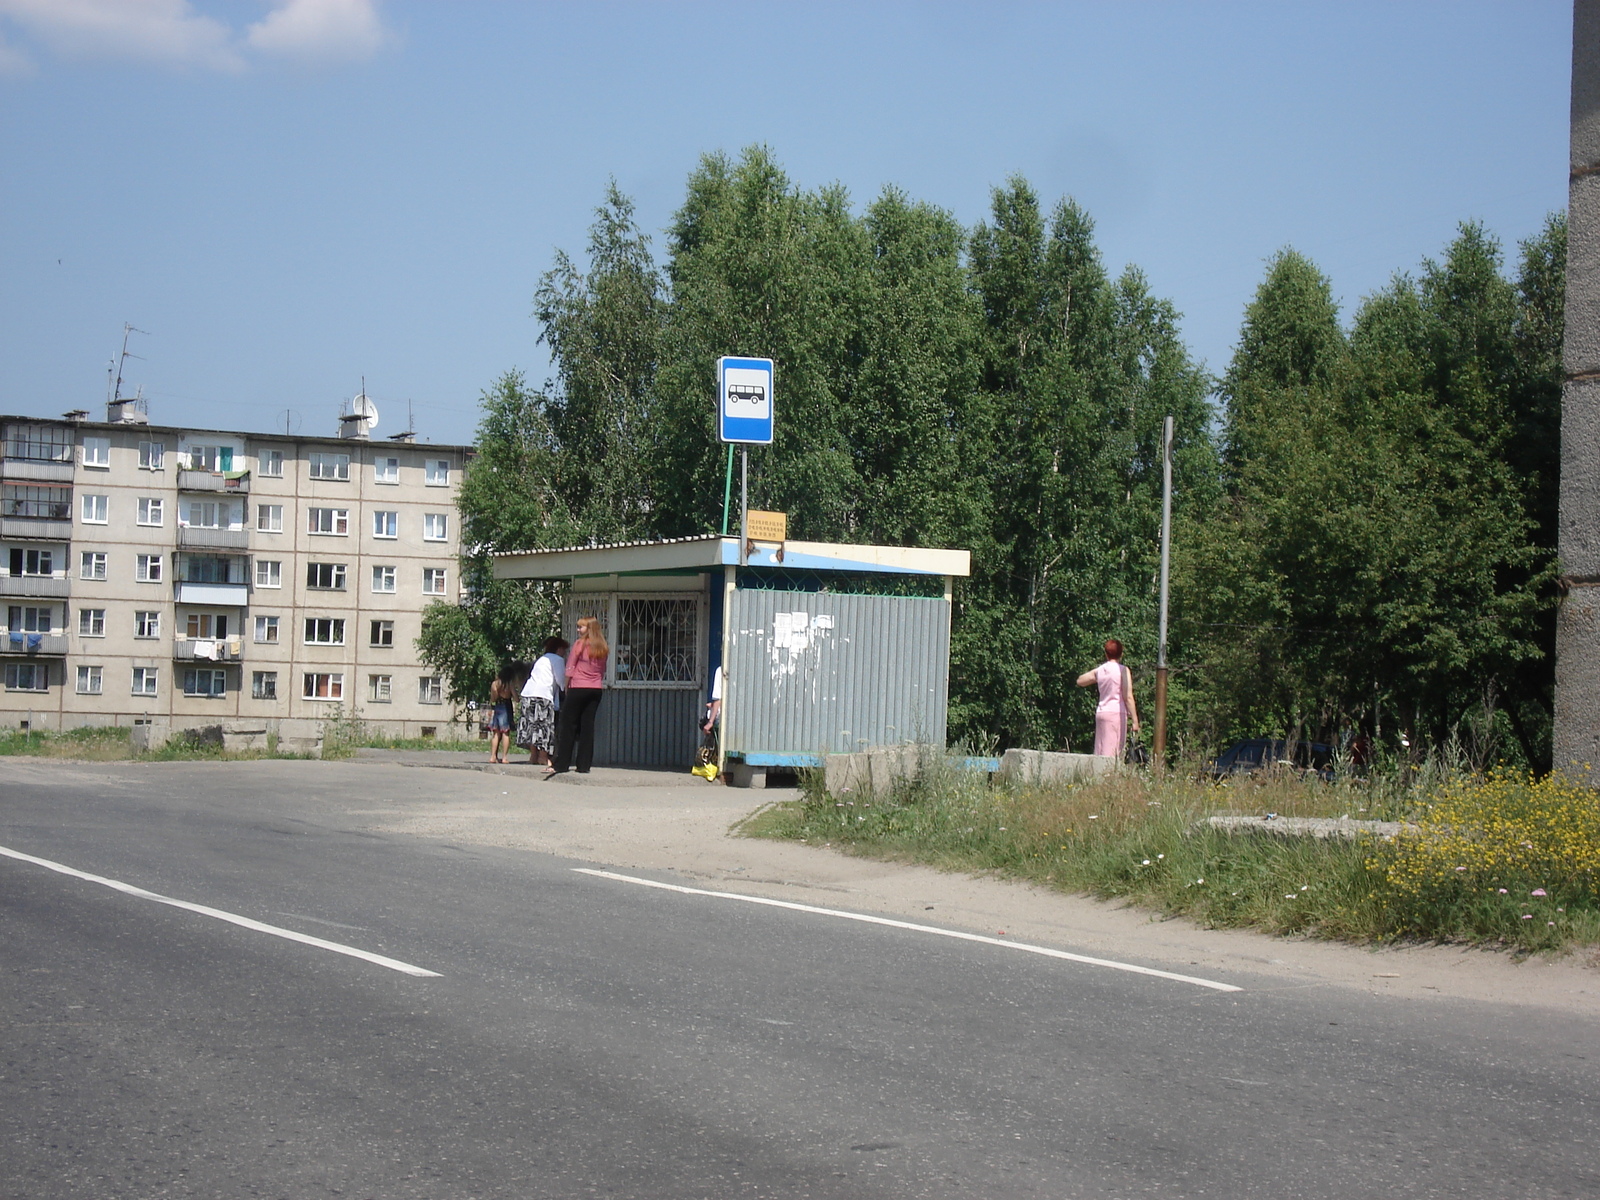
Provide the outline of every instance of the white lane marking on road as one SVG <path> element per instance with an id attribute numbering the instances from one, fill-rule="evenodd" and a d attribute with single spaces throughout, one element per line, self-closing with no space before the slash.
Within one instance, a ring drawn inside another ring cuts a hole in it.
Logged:
<path id="1" fill-rule="evenodd" d="M 1128 963 L 1077 954 L 1042 946 L 887 918 L 750 895 L 682 886 L 590 868 L 572 868 L 579 873 L 684 894 L 722 898 L 816 914 L 970 941 L 1085 964 L 1176 981 L 1225 992 L 1236 992 L 1244 990 L 1235 985 Z"/>
<path id="2" fill-rule="evenodd" d="M 81 871 L 65 865 L 0 846 L 0 855 L 31 863 L 68 876 L 99 884 L 131 896 L 171 906 L 204 915 L 249 929 L 359 959 L 413 976 L 440 978 L 440 974 L 405 962 L 342 944 L 325 940 L 221 910 L 161 895 L 122 882 Z"/>

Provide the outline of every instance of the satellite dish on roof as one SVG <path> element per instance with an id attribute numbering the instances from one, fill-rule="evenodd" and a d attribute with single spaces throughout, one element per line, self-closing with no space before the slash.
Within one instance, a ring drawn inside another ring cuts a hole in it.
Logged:
<path id="1" fill-rule="evenodd" d="M 378 425 L 379 415 L 378 408 L 367 396 L 363 391 L 354 398 L 351 403 L 351 416 L 360 420 L 364 429 L 369 432 Z"/>
<path id="2" fill-rule="evenodd" d="M 347 411 L 340 415 L 340 436 L 346 438 L 364 440 L 378 423 L 378 409 L 365 393 L 363 384 L 363 390 L 349 402 Z"/>

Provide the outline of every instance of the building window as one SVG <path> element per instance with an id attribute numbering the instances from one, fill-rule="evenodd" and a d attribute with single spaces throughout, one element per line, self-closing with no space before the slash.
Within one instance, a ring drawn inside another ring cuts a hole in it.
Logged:
<path id="1" fill-rule="evenodd" d="M 192 613 L 185 617 L 185 637 L 189 639 L 223 639 L 227 637 L 228 619 L 224 614 Z"/>
<path id="2" fill-rule="evenodd" d="M 309 562 L 307 566 L 306 586 L 310 589 L 319 590 L 344 590 L 346 585 L 346 563 L 325 563 Z"/>
<path id="3" fill-rule="evenodd" d="M 103 437 L 84 437 L 82 444 L 82 462 L 84 466 L 105 468 L 110 466 L 109 460 L 110 439 Z"/>
<path id="4" fill-rule="evenodd" d="M 132 694 L 137 695 L 153 696 L 157 694 L 158 669 L 151 667 L 133 667 L 132 672 Z"/>
<path id="5" fill-rule="evenodd" d="M 447 514 L 439 513 L 426 513 L 423 519 L 423 539 L 431 541 L 443 541 L 448 539 L 448 519 Z"/>
<path id="6" fill-rule="evenodd" d="M 157 442 L 141 441 L 138 446 L 138 465 L 140 469 L 151 470 L 164 470 L 164 455 L 165 447 L 164 443 Z"/>
<path id="7" fill-rule="evenodd" d="M 35 424 L 14 424 L 7 427 L 4 453 L 6 458 L 53 462 L 71 462 L 73 455 L 73 434 L 70 428 L 59 425 Z"/>
<path id="8" fill-rule="evenodd" d="M 137 503 L 137 524 L 148 526 L 162 526 L 164 519 L 164 501 L 160 498 L 140 498 Z"/>
<path id="9" fill-rule="evenodd" d="M 399 480 L 399 459 L 395 457 L 381 457 L 374 460 L 374 482 L 382 484 L 397 484 Z"/>
<path id="10" fill-rule="evenodd" d="M 271 560 L 256 560 L 254 565 L 255 579 L 255 586 L 259 588 L 281 588 L 281 561 Z"/>
<path id="11" fill-rule="evenodd" d="M 427 460 L 426 467 L 425 482 L 427 486 L 448 486 L 450 481 L 450 465 L 449 460 Z"/>
<path id="12" fill-rule="evenodd" d="M 226 584 L 234 582 L 233 559 L 227 556 L 205 555 L 189 553 L 182 557 L 182 581 L 188 583 L 209 583 Z"/>
<path id="13" fill-rule="evenodd" d="M 162 578 L 162 555 L 153 555 L 141 554 L 136 557 L 136 580 L 140 582 L 160 582 Z"/>
<path id="14" fill-rule="evenodd" d="M 80 578 L 88 580 L 105 580 L 107 576 L 107 555 L 103 552 L 82 552 L 80 560 Z"/>
<path id="15" fill-rule="evenodd" d="M 274 504 L 263 504 L 258 506 L 257 530 L 264 532 L 282 532 L 283 526 L 283 506 Z"/>
<path id="16" fill-rule="evenodd" d="M 227 505 L 215 502 L 191 502 L 188 507 L 188 525 L 192 528 L 222 528 L 227 522 Z"/>
<path id="17" fill-rule="evenodd" d="M 303 677 L 303 697 L 307 699 L 328 700 L 342 700 L 343 673 L 305 673 Z"/>
<path id="18" fill-rule="evenodd" d="M 43 663 L 18 663 L 5 665 L 5 686 L 8 691 L 44 692 L 48 687 L 48 665 Z"/>
<path id="19" fill-rule="evenodd" d="M 226 695 L 226 671 L 220 668 L 185 668 L 183 679 L 183 695 L 193 697 L 222 698 Z"/>
<path id="20" fill-rule="evenodd" d="M 345 623 L 344 619 L 319 618 L 306 618 L 304 626 L 304 642 L 309 645 L 344 645 Z"/>
<path id="21" fill-rule="evenodd" d="M 427 595 L 444 595 L 446 591 L 446 568 L 423 568 L 423 593 Z"/>
<path id="22" fill-rule="evenodd" d="M 324 453 L 312 453 L 309 458 L 311 479 L 321 479 L 347 481 L 349 477 L 350 458 L 349 454 Z"/>
<path id="23" fill-rule="evenodd" d="M 257 671 L 252 673 L 252 687 L 251 694 L 253 699 L 262 700 L 277 700 L 277 673 L 273 671 Z"/>
<path id="24" fill-rule="evenodd" d="M 396 593 L 396 566 L 372 566 L 372 592 L 377 593 Z"/>
<path id="25" fill-rule="evenodd" d="M 66 521 L 71 520 L 71 488 L 65 488 L 6 483 L 0 486 L 0 514 L 7 517 L 32 518 Z"/>
<path id="26" fill-rule="evenodd" d="M 279 642 L 280 618 L 275 615 L 256 615 L 255 620 L 255 642 L 260 643 L 275 644 Z"/>
<path id="27" fill-rule="evenodd" d="M 160 611 L 145 611 L 141 610 L 135 612 L 135 637 L 142 639 L 154 639 L 160 637 Z"/>
<path id="28" fill-rule="evenodd" d="M 25 606 L 11 605 L 8 610 L 8 629 L 11 634 L 29 633 L 50 634 L 54 627 L 54 606 Z"/>
<path id="29" fill-rule="evenodd" d="M 191 446 L 188 452 L 188 468 L 195 471 L 222 472 L 232 471 L 234 451 L 232 446 Z"/>
<path id="30" fill-rule="evenodd" d="M 79 610 L 79 635 L 86 637 L 105 637 L 105 618 L 106 610 L 102 608 L 87 608 Z"/>
<path id="31" fill-rule="evenodd" d="M 81 504 L 81 519 L 83 523 L 106 524 L 108 520 L 108 497 L 103 495 L 82 494 L 80 498 Z"/>
<path id="32" fill-rule="evenodd" d="M 418 701 L 423 704 L 443 704 L 442 676 L 423 676 L 419 678 Z"/>
<path id="33" fill-rule="evenodd" d="M 50 549 L 26 549 L 13 547 L 10 551 L 9 556 L 10 575 L 14 577 L 27 576 L 51 577 L 54 572 L 54 551 Z"/>
<path id="34" fill-rule="evenodd" d="M 100 695 L 103 690 L 103 667 L 98 665 L 79 665 L 76 670 L 76 693 L 86 695 Z"/>
<path id="35" fill-rule="evenodd" d="M 374 538 L 392 539 L 397 537 L 398 519 L 398 513 L 390 511 L 373 511 L 373 534 Z"/>
<path id="36" fill-rule="evenodd" d="M 374 647 L 392 647 L 394 643 L 394 622 L 389 620 L 373 620 L 370 624 L 370 645 Z"/>
<path id="37" fill-rule="evenodd" d="M 392 676 L 387 674 L 374 674 L 369 676 L 369 688 L 368 697 L 371 702 L 386 704 L 392 702 Z"/>
<path id="38" fill-rule="evenodd" d="M 283 474 L 284 453 L 280 450 L 267 450 L 261 452 L 258 457 L 259 472 L 263 476 L 268 477 L 281 478 Z"/>
<path id="39" fill-rule="evenodd" d="M 307 532 L 312 534 L 335 535 L 348 535 L 348 509 L 324 508 L 308 508 Z"/>

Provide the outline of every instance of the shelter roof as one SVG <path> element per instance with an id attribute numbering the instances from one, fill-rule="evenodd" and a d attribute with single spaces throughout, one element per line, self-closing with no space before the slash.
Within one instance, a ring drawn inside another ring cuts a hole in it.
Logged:
<path id="1" fill-rule="evenodd" d="M 496 579 L 567 579 L 592 576 L 661 573 L 699 573 L 739 564 L 739 538 L 705 535 L 695 537 L 497 553 L 491 556 Z M 780 567 L 787 570 L 862 572 L 966 577 L 970 574 L 970 552 L 959 550 L 790 541 L 783 543 L 757 543 L 743 565 L 754 567 Z"/>

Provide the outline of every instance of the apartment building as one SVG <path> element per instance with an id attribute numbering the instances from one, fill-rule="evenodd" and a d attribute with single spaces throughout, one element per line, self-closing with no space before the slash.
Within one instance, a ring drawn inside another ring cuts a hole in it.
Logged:
<path id="1" fill-rule="evenodd" d="M 58 729 L 169 719 L 173 729 L 242 719 L 319 718 L 356 707 L 372 726 L 398 736 L 448 735 L 451 716 L 441 678 L 419 661 L 415 646 L 424 607 L 437 600 L 458 598 L 459 519 L 454 498 L 470 448 L 416 443 L 410 434 L 368 441 L 360 421 L 343 422 L 354 436 L 320 438 L 154 426 L 137 401 L 110 405 L 104 423 L 76 411 L 59 420 L 0 415 L 0 603 L 5 604 L 6 630 L 0 641 L 0 726 Z"/>

